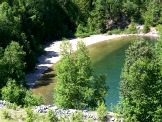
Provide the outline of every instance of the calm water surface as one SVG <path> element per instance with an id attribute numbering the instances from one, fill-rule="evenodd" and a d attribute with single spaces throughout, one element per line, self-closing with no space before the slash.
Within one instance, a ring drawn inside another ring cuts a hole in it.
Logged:
<path id="1" fill-rule="evenodd" d="M 119 100 L 119 85 L 121 72 L 124 62 L 125 55 L 125 51 L 128 47 L 133 37 L 132 38 L 128 37 L 130 38 L 124 38 L 111 41 L 107 41 L 96 44 L 93 45 L 89 47 L 90 53 L 95 71 L 98 74 L 103 74 L 107 77 L 106 82 L 107 83 L 109 88 L 108 93 L 108 95 L 104 98 L 106 99 L 106 103 L 108 106 L 117 104 Z"/>
<path id="2" fill-rule="evenodd" d="M 95 44 L 92 45 L 88 47 L 94 68 L 96 74 L 103 74 L 107 77 L 106 82 L 109 87 L 108 94 L 109 95 L 105 97 L 106 101 L 106 103 L 108 106 L 117 104 L 119 101 L 119 87 L 121 71 L 124 63 L 125 53 L 125 51 L 128 47 L 131 41 L 132 40 L 133 40 L 138 37 L 125 37 L 119 39 L 106 41 Z M 45 100 L 45 104 L 51 104 L 53 100 L 53 91 L 55 83 L 55 75 L 54 68 L 51 69 L 50 68 L 38 82 L 38 86 L 32 90 L 36 94 L 42 95 Z"/>

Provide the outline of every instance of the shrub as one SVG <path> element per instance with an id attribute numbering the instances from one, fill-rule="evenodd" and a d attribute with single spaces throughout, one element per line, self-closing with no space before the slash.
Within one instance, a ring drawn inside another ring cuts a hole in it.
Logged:
<path id="1" fill-rule="evenodd" d="M 26 120 L 25 118 L 26 122 L 33 122 L 36 118 L 34 117 L 36 117 L 32 110 L 33 109 L 27 108 L 26 111 Z"/>
<path id="2" fill-rule="evenodd" d="M 2 111 L 2 115 L 4 119 L 11 119 L 11 116 L 8 110 L 7 109 L 3 109 Z"/>
<path id="3" fill-rule="evenodd" d="M 57 122 L 58 120 L 57 116 L 56 116 L 52 110 L 48 110 L 48 114 L 47 114 L 49 122 Z"/>
<path id="4" fill-rule="evenodd" d="M 87 108 L 91 109 L 97 107 L 97 101 L 103 100 L 105 95 L 107 94 L 107 88 L 108 90 L 105 80 L 106 78 L 103 76 L 96 76 L 93 69 L 91 65 L 91 60 L 89 56 L 89 53 L 84 43 L 82 42 L 78 42 L 77 49 L 76 54 L 75 52 L 75 57 L 72 55 L 73 51 L 72 52 L 71 46 L 69 42 L 65 42 L 61 47 L 62 52 L 61 53 L 62 59 L 57 65 L 56 71 L 57 77 L 56 77 L 58 82 L 57 83 L 55 89 L 54 103 L 58 106 L 64 108 L 69 108 L 78 109 Z"/>
<path id="5" fill-rule="evenodd" d="M 112 31 L 111 29 L 111 34 L 119 34 L 123 31 L 120 29 L 113 29 Z M 110 33 L 110 32 L 109 31 L 109 33 Z"/>
<path id="6" fill-rule="evenodd" d="M 137 33 L 137 30 L 136 25 L 133 21 L 128 27 L 126 31 L 126 33 L 133 34 Z"/>
<path id="7" fill-rule="evenodd" d="M 16 110 L 18 107 L 16 103 L 8 103 L 7 106 L 7 108 Z"/>
<path id="8" fill-rule="evenodd" d="M 102 103 L 99 103 L 97 110 L 98 119 L 102 122 L 104 122 L 106 118 L 107 112 L 106 106 L 105 106 L 104 102 L 100 102 Z"/>
<path id="9" fill-rule="evenodd" d="M 31 106 L 35 106 L 40 105 L 43 101 L 41 97 L 39 96 L 33 95 L 31 91 L 26 91 L 26 95 L 24 99 L 24 105 L 28 107 Z"/>
<path id="10" fill-rule="evenodd" d="M 9 78 L 14 79 L 15 79 L 17 84 L 22 85 L 23 83 L 23 85 L 25 84 L 24 79 L 25 74 L 24 72 L 25 66 L 24 59 L 26 54 L 25 53 L 23 50 L 23 47 L 20 46 L 19 43 L 13 41 L 5 48 L 3 58 L 2 56 L 0 72 L 1 76 L 0 77 L 1 81 L 0 88 L 1 88 L 6 85 L 7 82 Z"/>
<path id="11" fill-rule="evenodd" d="M 157 121 L 153 121 L 153 120 L 158 118 L 161 113 L 161 112 L 157 110 L 162 106 L 161 98 L 162 94 L 161 90 L 162 88 L 162 80 L 160 60 L 156 57 L 158 56 L 155 51 L 155 47 L 153 43 L 148 40 L 140 40 L 140 39 L 133 42 L 128 49 L 125 54 L 126 54 L 126 58 L 124 67 L 122 73 L 121 77 L 120 86 L 122 106 L 123 110 L 122 115 L 125 120 L 123 121 L 130 122 L 159 122 Z M 153 117 L 157 114 L 156 118 Z"/>
<path id="12" fill-rule="evenodd" d="M 15 103 L 19 105 L 23 105 L 23 98 L 24 98 L 26 93 L 24 92 L 26 92 L 22 87 L 17 85 L 15 80 L 9 79 L 6 86 L 3 87 L 1 92 L 2 96 L 2 99 L 12 103 Z"/>
<path id="13" fill-rule="evenodd" d="M 95 121 L 91 118 L 92 119 L 89 119 L 85 122 L 91 122 Z"/>
<path id="14" fill-rule="evenodd" d="M 156 29 L 159 33 L 161 37 L 162 35 L 162 25 L 160 24 L 156 26 Z"/>
<path id="15" fill-rule="evenodd" d="M 110 31 L 107 32 L 108 35 L 112 35 L 112 32 Z"/>
<path id="16" fill-rule="evenodd" d="M 2 96 L 2 99 L 7 101 L 11 103 L 13 103 L 11 104 L 14 108 L 13 104 L 18 104 L 16 105 L 27 106 L 33 106 L 41 104 L 43 100 L 42 101 L 41 97 L 37 96 L 32 94 L 32 92 L 21 86 L 17 85 L 15 80 L 13 80 L 9 79 L 6 86 L 2 88 L 2 93 L 1 91 Z"/>
<path id="17" fill-rule="evenodd" d="M 76 36 L 81 35 L 88 32 L 87 31 L 87 30 L 84 24 L 79 24 L 77 28 L 76 34 L 74 35 L 78 35 Z"/>
<path id="18" fill-rule="evenodd" d="M 72 114 L 71 119 L 72 122 L 83 122 L 83 113 L 81 112 L 76 112 Z"/>
<path id="19" fill-rule="evenodd" d="M 150 30 L 150 25 L 146 22 L 143 29 L 143 33 L 148 33 Z"/>

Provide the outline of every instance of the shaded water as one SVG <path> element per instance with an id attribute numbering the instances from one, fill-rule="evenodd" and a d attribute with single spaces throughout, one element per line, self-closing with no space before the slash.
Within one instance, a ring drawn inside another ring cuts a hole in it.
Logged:
<path id="1" fill-rule="evenodd" d="M 131 41 L 132 40 L 133 40 L 138 37 L 123 37 L 123 38 L 106 41 L 94 44 L 88 47 L 94 68 L 96 74 L 103 74 L 107 76 L 106 83 L 108 84 L 109 88 L 108 92 L 108 96 L 105 97 L 106 101 L 106 103 L 108 106 L 117 104 L 119 100 L 119 88 L 120 76 L 121 72 L 124 62 L 125 55 L 125 51 L 128 47 Z M 55 81 L 54 75 L 55 76 L 54 72 L 54 68 L 52 68 L 48 70 L 38 82 L 38 86 L 32 90 L 36 94 L 42 95 L 45 100 L 45 104 L 51 104 L 53 101 L 53 92 Z"/>

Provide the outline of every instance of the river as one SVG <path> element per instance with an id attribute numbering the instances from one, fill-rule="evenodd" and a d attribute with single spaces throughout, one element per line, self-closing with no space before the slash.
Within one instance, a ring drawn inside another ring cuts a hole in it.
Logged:
<path id="1" fill-rule="evenodd" d="M 125 53 L 125 51 L 128 47 L 131 41 L 136 39 L 139 37 L 135 36 L 132 36 L 128 37 L 124 37 L 119 39 L 115 39 L 101 42 L 88 46 L 89 51 L 93 66 L 96 74 L 104 74 L 106 77 L 106 82 L 109 87 L 108 91 L 108 95 L 105 98 L 107 106 L 116 105 L 119 101 L 119 93 L 120 77 L 123 65 L 124 65 Z M 37 82 L 38 85 L 34 88 L 33 89 L 34 94 L 40 95 L 44 98 L 45 104 L 49 104 L 53 103 L 53 91 L 55 83 L 55 73 L 54 68 L 55 70 L 55 64 L 54 66 L 45 72 L 42 78 L 38 81 Z"/>

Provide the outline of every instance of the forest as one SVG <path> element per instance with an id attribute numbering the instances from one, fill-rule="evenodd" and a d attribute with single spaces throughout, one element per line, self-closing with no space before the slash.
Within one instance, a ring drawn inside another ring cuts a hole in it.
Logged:
<path id="1" fill-rule="evenodd" d="M 38 96 L 33 95 L 31 91 L 28 89 L 27 82 L 25 79 L 25 74 L 34 70 L 38 58 L 43 52 L 44 45 L 52 41 L 61 40 L 64 38 L 69 38 L 84 37 L 95 34 L 109 33 L 110 34 L 117 34 L 121 32 L 132 33 L 137 33 L 136 26 L 139 25 L 144 25 L 143 33 L 149 32 L 150 27 L 159 27 L 162 23 L 162 0 L 1 0 L 0 3 L 0 90 L 0 99 L 6 100 L 12 103 L 23 106 L 30 106 L 42 103 L 42 99 Z M 145 121 L 156 122 L 161 122 L 162 109 L 161 96 L 162 89 L 161 84 L 162 75 L 160 74 L 161 60 L 159 57 L 161 56 L 161 41 L 153 46 L 147 42 L 140 41 L 139 43 L 133 43 L 131 47 L 127 51 L 126 61 L 123 70 L 121 78 L 121 92 L 124 104 L 120 106 L 128 108 L 132 106 L 131 111 L 124 111 L 124 116 L 128 122 L 141 122 Z M 104 90 L 106 88 L 101 85 L 99 90 L 95 92 L 93 91 L 95 86 L 87 86 L 93 88 L 89 90 L 85 88 L 87 94 L 92 95 L 94 99 L 82 93 L 84 98 L 78 98 L 71 104 L 67 105 L 66 101 L 60 101 L 60 95 L 56 100 L 60 106 L 67 108 L 76 108 L 80 109 L 86 106 L 95 109 L 99 100 L 104 101 L 102 97 L 106 94 Z M 80 73 L 80 80 L 76 79 L 77 80 L 86 86 L 88 84 L 80 81 L 85 80 L 85 81 L 93 75 L 90 64 L 87 64 L 88 71 L 81 62 L 84 60 L 89 61 L 87 52 L 83 53 L 79 52 L 78 55 L 78 59 L 72 59 L 66 60 L 62 63 L 66 63 L 70 62 L 73 63 L 78 60 L 78 67 L 84 66 L 82 70 L 89 73 L 88 75 L 84 77 Z M 150 84 L 153 79 L 158 83 L 150 86 L 146 89 L 150 89 L 150 93 L 146 93 L 147 91 L 136 91 L 132 92 L 133 87 L 127 88 L 129 81 L 137 88 L 145 87 L 145 85 L 139 87 L 135 82 L 139 80 L 139 82 L 148 80 Z M 142 77 L 132 73 L 140 70 L 147 72 Z M 104 78 L 102 76 L 98 76 L 94 81 L 97 85 L 99 81 L 104 82 Z M 139 96 L 135 94 L 141 94 L 143 93 L 143 100 L 139 101 L 136 100 Z M 77 100 L 82 99 L 82 103 L 78 105 Z M 142 103 L 137 107 L 132 105 L 136 103 Z M 82 44 L 80 49 L 84 48 L 82 51 L 87 49 Z M 58 75 L 61 71 L 60 67 L 58 65 Z M 138 47 L 140 51 L 133 51 Z M 59 80 L 64 79 L 63 75 Z M 152 110 L 152 105 L 156 108 Z M 99 96 L 93 96 L 95 93 Z M 82 85 L 77 86 L 82 88 Z M 132 65 L 133 68 L 129 69 Z M 156 95 L 151 92 L 157 93 Z M 74 70 L 80 71 L 74 68 Z M 67 78 L 73 76 L 67 76 Z M 129 79 L 127 79 L 129 75 Z M 154 99 L 154 101 L 150 100 Z M 146 102 L 150 101 L 150 103 Z"/>

